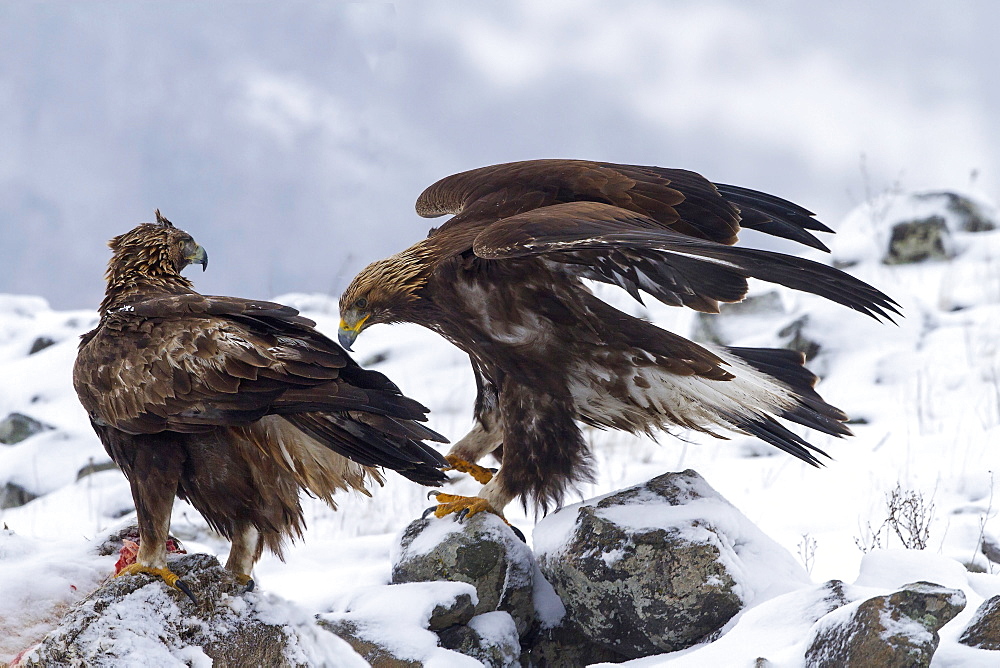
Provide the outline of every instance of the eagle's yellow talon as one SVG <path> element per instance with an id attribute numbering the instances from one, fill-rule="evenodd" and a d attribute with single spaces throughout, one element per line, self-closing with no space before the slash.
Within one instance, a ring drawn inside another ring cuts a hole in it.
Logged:
<path id="1" fill-rule="evenodd" d="M 469 497 L 440 493 L 437 496 L 438 505 L 434 511 L 434 515 L 440 518 L 450 514 L 461 514 L 462 518 L 469 517 L 482 512 L 488 512 L 498 516 L 506 522 L 502 514 L 495 509 L 488 501 L 480 497 Z"/>
<path id="2" fill-rule="evenodd" d="M 494 474 L 491 470 L 473 463 L 469 462 L 454 455 L 448 455 L 444 458 L 449 462 L 450 466 L 444 470 L 454 470 L 469 474 L 479 483 L 484 485 L 488 483 L 492 480 Z"/>
<path id="3" fill-rule="evenodd" d="M 235 573 L 234 576 L 237 581 L 242 585 L 246 587 L 245 592 L 246 593 L 252 592 L 255 587 L 255 582 L 252 578 L 250 574 Z"/>
<path id="4" fill-rule="evenodd" d="M 133 575 L 143 573 L 162 579 L 169 587 L 179 590 L 189 597 L 193 602 L 198 603 L 188 586 L 174 573 L 167 568 L 156 568 L 144 566 L 137 563 L 133 563 L 121 569 L 114 577 L 120 577 L 126 575 Z"/>

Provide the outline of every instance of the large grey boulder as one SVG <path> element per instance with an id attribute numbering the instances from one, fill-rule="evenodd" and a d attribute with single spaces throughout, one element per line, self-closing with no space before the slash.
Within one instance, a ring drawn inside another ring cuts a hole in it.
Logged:
<path id="1" fill-rule="evenodd" d="M 478 593 L 477 615 L 500 610 L 509 613 L 522 636 L 529 630 L 534 618 L 533 583 L 535 564 L 531 551 L 500 518 L 489 513 L 479 513 L 461 522 L 448 518 L 427 518 L 415 520 L 404 531 L 393 557 L 392 583 L 447 581 L 464 582 L 473 585 Z"/>
<path id="2" fill-rule="evenodd" d="M 17 668 L 58 666 L 115 667 L 125 665 L 181 666 L 210 664 L 218 668 L 246 666 L 304 667 L 309 666 L 363 666 L 367 665 L 346 643 L 319 627 L 311 616 L 284 600 L 258 592 L 249 593 L 214 557 L 200 553 L 170 558 L 170 568 L 188 584 L 198 599 L 197 605 L 177 590 L 169 589 L 161 580 L 142 575 L 114 578 L 69 610 L 58 626 L 46 635 L 41 642 L 21 657 Z"/>
<path id="3" fill-rule="evenodd" d="M 690 470 L 680 473 L 669 473 L 621 492 L 563 509 L 537 524 L 533 537 L 542 573 L 562 600 L 568 620 L 593 642 L 626 658 L 636 658 L 689 647 L 722 627 L 761 592 L 808 583 L 808 577 L 789 554 L 764 535 L 694 472 Z"/>
<path id="4" fill-rule="evenodd" d="M 989 650 L 1000 650 L 1000 594 L 985 601 L 977 610 L 973 618 L 961 635 L 959 642 L 968 646 Z"/>
<path id="5" fill-rule="evenodd" d="M 817 624 L 805 655 L 807 668 L 868 668 L 874 666 L 881 668 L 923 668 L 929 666 L 940 639 L 937 632 L 943 625 L 955 617 L 966 606 L 966 597 L 961 590 L 947 588 L 931 583 L 920 582 L 907 585 L 892 594 L 870 598 L 855 606 L 846 606 L 821 619 Z"/>

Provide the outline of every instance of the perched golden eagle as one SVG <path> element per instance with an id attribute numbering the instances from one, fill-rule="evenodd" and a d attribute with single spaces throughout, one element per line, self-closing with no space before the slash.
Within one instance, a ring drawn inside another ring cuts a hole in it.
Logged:
<path id="1" fill-rule="evenodd" d="M 746 295 L 748 276 L 816 294 L 877 318 L 899 313 L 889 296 L 835 268 L 783 254 L 733 246 L 741 226 L 827 250 L 809 231 L 831 231 L 800 206 L 761 192 L 711 182 L 691 171 L 572 160 L 539 160 L 484 167 L 444 178 L 421 193 L 415 208 L 421 216 L 455 215 L 423 240 L 393 256 L 369 265 L 353 280 L 341 298 L 340 342 L 348 349 L 360 332 L 377 323 L 413 322 L 436 331 L 470 356 L 478 387 L 474 428 L 449 451 L 452 468 L 470 473 L 486 485 L 477 498 L 438 494 L 437 516 L 486 510 L 499 514 L 511 499 L 533 500 L 543 512 L 561 500 L 574 481 L 588 478 L 590 455 L 578 423 L 642 434 L 677 427 L 715 434 L 721 428 L 751 434 L 813 465 L 822 452 L 778 422 L 779 417 L 837 437 L 849 434 L 844 413 L 824 401 L 813 389 L 816 380 L 797 351 L 702 346 L 617 310 L 594 296 L 581 278 L 619 285 L 640 301 L 642 291 L 667 304 L 717 313 L 719 302 L 737 302 Z M 474 463 L 491 451 L 502 461 L 496 476 Z"/>
<path id="2" fill-rule="evenodd" d="M 213 528 L 233 542 L 227 568 L 252 586 L 249 573 L 265 546 L 280 556 L 284 538 L 300 536 L 304 526 L 299 494 L 302 489 L 332 504 L 335 491 L 355 489 L 367 494 L 367 481 L 383 482 L 378 467 L 387 467 L 420 484 L 440 485 L 446 460 L 421 440 L 445 440 L 417 421 L 425 420 L 426 408 L 404 396 L 385 375 L 360 368 L 337 344 L 313 329 L 314 323 L 281 304 L 228 297 L 202 296 L 180 272 L 191 262 L 207 266 L 207 253 L 190 237 L 156 212 L 157 223 L 142 224 L 108 242 L 114 254 L 107 269 L 107 293 L 100 307 L 100 324 L 82 337 L 73 377 L 75 389 L 108 453 L 129 479 L 138 517 L 140 541 L 137 560 L 125 573 L 149 572 L 191 593 L 166 567 L 166 545 L 174 496 L 189 500 Z"/>

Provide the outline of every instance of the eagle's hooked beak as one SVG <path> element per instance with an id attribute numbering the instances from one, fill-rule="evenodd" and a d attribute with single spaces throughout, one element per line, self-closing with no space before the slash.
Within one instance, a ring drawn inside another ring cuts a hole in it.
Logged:
<path id="1" fill-rule="evenodd" d="M 195 243 L 192 243 L 185 254 L 184 259 L 190 264 L 201 264 L 203 268 L 203 271 L 207 270 L 208 262 L 208 255 L 204 248 Z"/>
<path id="2" fill-rule="evenodd" d="M 367 314 L 362 317 L 358 318 L 356 313 L 352 311 L 346 311 L 339 323 L 338 338 L 340 345 L 349 351 L 352 351 L 351 346 L 363 329 L 366 322 L 369 318 L 371 314 Z"/>

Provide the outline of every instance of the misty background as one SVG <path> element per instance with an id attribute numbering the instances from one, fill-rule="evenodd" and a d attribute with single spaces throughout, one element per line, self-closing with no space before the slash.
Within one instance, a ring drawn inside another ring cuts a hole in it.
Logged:
<path id="1" fill-rule="evenodd" d="M 413 201 L 424 187 L 448 174 L 492 163 L 543 157 L 582 158 L 693 169 L 713 180 L 771 192 L 809 207 L 834 228 L 850 209 L 887 188 L 973 190 L 1000 200 L 1000 5 L 986 0 L 859 2 L 566 0 L 479 2 L 421 0 L 401 3 L 3 2 L 0 17 L 0 292 L 43 295 L 55 308 L 96 308 L 102 294 L 107 239 L 151 218 L 156 207 L 205 246 L 212 260 L 209 272 L 192 276 L 200 292 L 266 298 L 292 291 L 338 293 L 359 268 L 416 242 L 433 223 L 413 214 Z"/>

